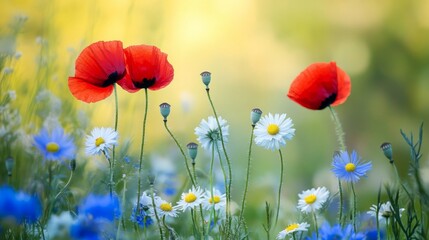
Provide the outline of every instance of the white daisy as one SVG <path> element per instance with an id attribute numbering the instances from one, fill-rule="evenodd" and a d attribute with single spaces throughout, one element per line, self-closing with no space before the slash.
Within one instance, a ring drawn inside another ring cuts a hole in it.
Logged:
<path id="1" fill-rule="evenodd" d="M 299 197 L 298 206 L 297 206 L 302 212 L 309 213 L 313 212 L 321 208 L 322 206 L 327 200 L 329 196 L 329 191 L 324 187 L 320 187 L 316 189 L 312 188 L 313 189 L 303 191 L 301 194 L 298 194 Z"/>
<path id="2" fill-rule="evenodd" d="M 182 211 L 186 211 L 188 209 L 192 209 L 197 206 L 201 204 L 203 201 L 203 190 L 198 187 L 193 187 L 186 193 L 187 192 L 182 193 L 181 198 L 181 199 L 177 204 L 178 209 Z"/>
<path id="3" fill-rule="evenodd" d="M 211 197 L 211 191 L 209 190 L 207 190 L 203 198 L 204 198 L 203 203 L 204 208 L 208 210 L 211 210 L 214 204 L 214 208 L 216 212 L 217 211 L 221 209 L 224 209 L 226 205 L 226 194 L 222 194 L 218 189 L 213 189 L 213 197 Z"/>
<path id="4" fill-rule="evenodd" d="M 388 218 L 392 217 L 394 213 L 394 210 L 389 200 L 385 203 L 382 203 L 379 208 L 378 211 L 378 218 L 380 223 L 384 224 Z M 370 207 L 370 211 L 369 211 L 366 213 L 372 216 L 372 217 L 376 217 L 377 213 L 377 206 L 375 205 L 373 205 Z M 399 211 L 400 216 L 405 209 L 404 208 L 400 208 Z"/>
<path id="5" fill-rule="evenodd" d="M 103 128 L 95 128 L 91 131 L 91 135 L 87 135 L 85 144 L 86 146 L 85 150 L 88 155 L 97 155 L 103 153 L 107 155 L 108 157 L 108 150 L 111 149 L 113 145 L 117 145 L 117 142 L 118 134 L 114 129 L 110 128 L 106 128 L 102 127 Z"/>
<path id="6" fill-rule="evenodd" d="M 216 118 L 210 116 L 207 120 L 203 119 L 198 127 L 195 128 L 195 133 L 198 137 L 197 139 L 200 143 L 202 148 L 206 150 L 211 152 L 214 145 L 216 144 L 219 149 L 222 147 L 220 131 L 217 124 Z M 228 137 L 229 135 L 228 130 L 229 126 L 227 125 L 227 121 L 223 119 L 219 115 L 218 119 L 221 129 L 222 133 L 224 142 L 228 142 Z"/>
<path id="7" fill-rule="evenodd" d="M 158 216 L 162 218 L 162 217 L 167 216 L 173 217 L 177 217 L 177 206 L 173 206 L 171 203 L 166 201 L 159 197 L 156 197 L 155 202 L 157 212 Z M 152 211 L 151 209 L 151 214 L 154 215 L 153 209 Z"/>
<path id="8" fill-rule="evenodd" d="M 306 222 L 302 222 L 304 223 L 296 223 L 290 224 L 283 230 L 278 234 L 277 239 L 285 239 L 286 236 L 292 233 L 299 231 L 307 231 L 309 226 L 311 226 Z"/>
<path id="9" fill-rule="evenodd" d="M 273 150 L 277 150 L 281 147 L 286 145 L 286 140 L 291 140 L 295 133 L 295 130 L 291 119 L 286 117 L 286 114 L 277 114 L 273 115 L 270 113 L 260 119 L 257 123 L 254 130 L 255 140 L 256 144 L 267 149 Z"/>
<path id="10" fill-rule="evenodd" d="M 73 218 L 69 211 L 65 211 L 58 215 L 52 215 L 49 220 L 46 227 L 45 234 L 48 239 L 60 239 L 67 238 L 68 235 L 69 237 L 69 232 L 70 226 L 74 224 L 76 220 Z"/>

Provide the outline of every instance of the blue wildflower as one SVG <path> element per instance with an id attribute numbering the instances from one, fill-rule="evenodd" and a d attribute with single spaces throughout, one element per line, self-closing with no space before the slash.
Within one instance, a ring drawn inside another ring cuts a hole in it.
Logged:
<path id="1" fill-rule="evenodd" d="M 366 231 L 365 236 L 366 234 L 366 240 L 378 240 L 378 239 L 382 240 L 386 239 L 385 232 L 385 231 L 380 229 L 380 234 L 375 227 Z M 378 238 L 379 237 L 381 238 Z"/>
<path id="2" fill-rule="evenodd" d="M 2 186 L 0 189 L 0 222 L 3 222 L 11 224 L 20 224 L 25 222 L 29 223 L 33 223 L 37 221 L 40 217 L 42 213 L 42 209 L 40 201 L 37 197 L 27 194 L 23 192 L 15 192 L 11 187 L 7 186 Z"/>
<path id="3" fill-rule="evenodd" d="M 118 218 L 121 214 L 120 210 L 120 206 L 118 198 L 114 194 L 111 198 L 110 195 L 97 195 L 91 194 L 85 198 L 82 203 L 79 207 L 79 213 L 85 216 L 89 216 L 94 219 L 103 218 L 107 220 L 112 221 L 116 218 Z"/>
<path id="4" fill-rule="evenodd" d="M 130 219 L 133 222 L 139 225 L 140 227 L 145 228 L 150 226 L 154 224 L 153 220 L 150 215 L 149 216 L 147 212 L 149 209 L 149 207 L 144 205 L 140 203 L 140 207 L 138 211 L 136 206 L 133 207 Z"/>
<path id="5" fill-rule="evenodd" d="M 353 151 L 349 157 L 348 151 L 342 151 L 334 156 L 332 166 L 333 166 L 332 170 L 336 177 L 342 180 L 349 182 L 355 182 L 359 181 L 360 177 L 365 176 L 367 171 L 369 171 L 372 167 L 371 161 L 364 163 L 360 161 L 360 157 L 358 155 L 356 151 Z"/>
<path id="6" fill-rule="evenodd" d="M 310 240 L 362 240 L 366 239 L 364 234 L 359 232 L 355 233 L 351 224 L 349 224 L 343 228 L 338 224 L 332 226 L 331 227 L 329 223 L 325 222 L 319 229 L 319 238 L 316 237 L 316 233 L 313 233 L 311 237 L 308 237 L 305 239 Z"/>
<path id="7" fill-rule="evenodd" d="M 59 161 L 65 159 L 74 159 L 76 149 L 72 139 L 69 135 L 65 134 L 62 128 L 58 127 L 53 130 L 50 134 L 47 129 L 42 129 L 38 135 L 34 136 L 34 144 L 42 155 L 43 155 L 44 159 L 51 161 Z"/>

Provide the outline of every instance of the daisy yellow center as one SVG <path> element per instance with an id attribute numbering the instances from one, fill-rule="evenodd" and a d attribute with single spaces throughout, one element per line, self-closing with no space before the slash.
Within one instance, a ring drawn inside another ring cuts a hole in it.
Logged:
<path id="1" fill-rule="evenodd" d="M 167 212 L 171 212 L 173 209 L 170 203 L 165 202 L 165 203 L 160 204 L 160 209 Z"/>
<path id="2" fill-rule="evenodd" d="M 186 194 L 184 198 L 185 202 L 190 203 L 194 202 L 197 198 L 197 196 L 193 193 L 189 193 L 187 194 Z"/>
<path id="3" fill-rule="evenodd" d="M 355 171 L 356 167 L 355 164 L 351 163 L 347 163 L 345 166 L 345 170 L 348 172 L 352 172 Z"/>
<path id="4" fill-rule="evenodd" d="M 316 200 L 317 198 L 315 194 L 312 194 L 308 195 L 308 196 L 304 198 L 304 201 L 308 204 L 313 204 Z"/>
<path id="5" fill-rule="evenodd" d="M 46 144 L 46 150 L 51 153 L 55 153 L 59 151 L 60 148 L 58 144 L 54 142 L 50 142 Z"/>
<path id="6" fill-rule="evenodd" d="M 289 224 L 291 225 L 287 226 L 285 230 L 288 232 L 292 231 L 298 228 L 300 226 L 296 223 L 292 224 Z"/>
<path id="7" fill-rule="evenodd" d="M 267 131 L 270 135 L 274 135 L 278 134 L 280 130 L 278 125 L 274 124 L 270 124 L 267 128 Z"/>
<path id="8" fill-rule="evenodd" d="M 95 141 L 96 148 L 97 146 L 98 148 L 101 144 L 105 143 L 105 141 L 102 137 L 98 137 Z"/>
<path id="9" fill-rule="evenodd" d="M 215 195 L 216 196 L 212 196 L 214 197 L 209 199 L 209 203 L 212 204 L 214 202 L 216 204 L 220 202 L 220 197 Z"/>

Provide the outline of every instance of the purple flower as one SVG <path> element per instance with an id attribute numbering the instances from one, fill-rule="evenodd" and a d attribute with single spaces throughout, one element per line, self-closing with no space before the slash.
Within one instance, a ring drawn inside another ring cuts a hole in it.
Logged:
<path id="1" fill-rule="evenodd" d="M 371 161 L 364 163 L 360 161 L 360 157 L 358 155 L 356 151 L 353 151 L 350 156 L 347 151 L 342 151 L 335 155 L 333 159 L 332 166 L 333 166 L 332 170 L 336 177 L 347 182 L 351 182 L 356 183 L 361 177 L 366 176 L 367 171 L 369 171 L 372 167 Z"/>

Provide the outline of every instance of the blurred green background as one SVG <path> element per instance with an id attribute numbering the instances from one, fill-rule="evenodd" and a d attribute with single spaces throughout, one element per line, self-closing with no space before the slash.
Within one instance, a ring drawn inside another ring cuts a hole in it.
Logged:
<path id="1" fill-rule="evenodd" d="M 164 154 L 166 149 L 176 149 L 163 127 L 158 105 L 165 101 L 173 105 L 168 124 L 183 145 L 196 139 L 194 129 L 202 119 L 212 115 L 199 74 L 206 70 L 212 72 L 211 93 L 219 114 L 230 122 L 230 137 L 228 146 L 233 163 L 233 197 L 238 203 L 242 197 L 250 132 L 250 109 L 260 107 L 264 113 L 286 113 L 294 120 L 296 135 L 283 150 L 286 167 L 285 171 L 283 212 L 294 212 L 298 193 L 311 187 L 326 186 L 336 193 L 337 183 L 330 169 L 333 152 L 338 148 L 333 124 L 328 110 L 314 111 L 304 109 L 286 97 L 290 83 L 305 67 L 314 62 L 334 61 L 351 76 L 353 92 L 345 103 L 335 108 L 346 132 L 346 143 L 349 150 L 355 149 L 364 160 L 371 160 L 375 168 L 357 186 L 360 210 L 364 211 L 377 200 L 376 193 L 380 184 L 392 181 L 393 172 L 378 146 L 385 141 L 391 142 L 401 176 L 406 178 L 409 158 L 409 151 L 400 134 L 399 129 L 416 133 L 421 122 L 429 118 L 429 2 L 421 0 L 376 1 L 366 0 L 331 0 L 321 1 L 263 0 L 167 1 L 150 0 L 140 1 L 112 0 L 108 1 L 94 0 L 83 1 L 67 0 L 0 0 L 0 46 L 3 51 L 19 51 L 23 55 L 2 64 L 2 93 L 12 88 L 17 91 L 17 99 L 14 104 L 21 112 L 27 134 L 37 133 L 43 120 L 34 113 L 46 107 L 34 99 L 40 90 L 48 89 L 62 101 L 59 115 L 68 132 L 81 131 L 87 134 L 95 126 L 114 126 L 114 96 L 93 104 L 80 103 L 72 97 L 67 86 L 67 77 L 74 74 L 74 60 L 83 48 L 93 42 L 101 40 L 122 40 L 125 46 L 137 44 L 155 45 L 168 54 L 168 58 L 175 70 L 174 80 L 167 88 L 150 93 L 146 153 Z M 265 200 L 275 203 L 279 166 L 278 154 L 255 146 L 252 161 L 251 184 L 248 203 L 250 214 L 262 214 Z M 119 88 L 120 113 L 119 126 L 121 141 L 130 140 L 132 153 L 137 154 L 140 143 L 141 122 L 143 118 L 144 102 L 143 91 L 131 95 Z M 422 168 L 427 185 L 429 181 L 427 145 L 429 138 L 424 134 Z M 17 16 L 28 18 L 17 33 Z M 177 155 L 176 167 L 183 170 L 183 160 Z M 209 158 L 200 151 L 199 160 L 207 163 Z M 26 185 L 24 171 L 19 178 L 21 187 Z M 6 76 L 3 70 L 8 66 L 14 71 Z M 82 157 L 77 163 L 89 160 Z M 80 188 L 76 182 L 72 188 Z"/>

